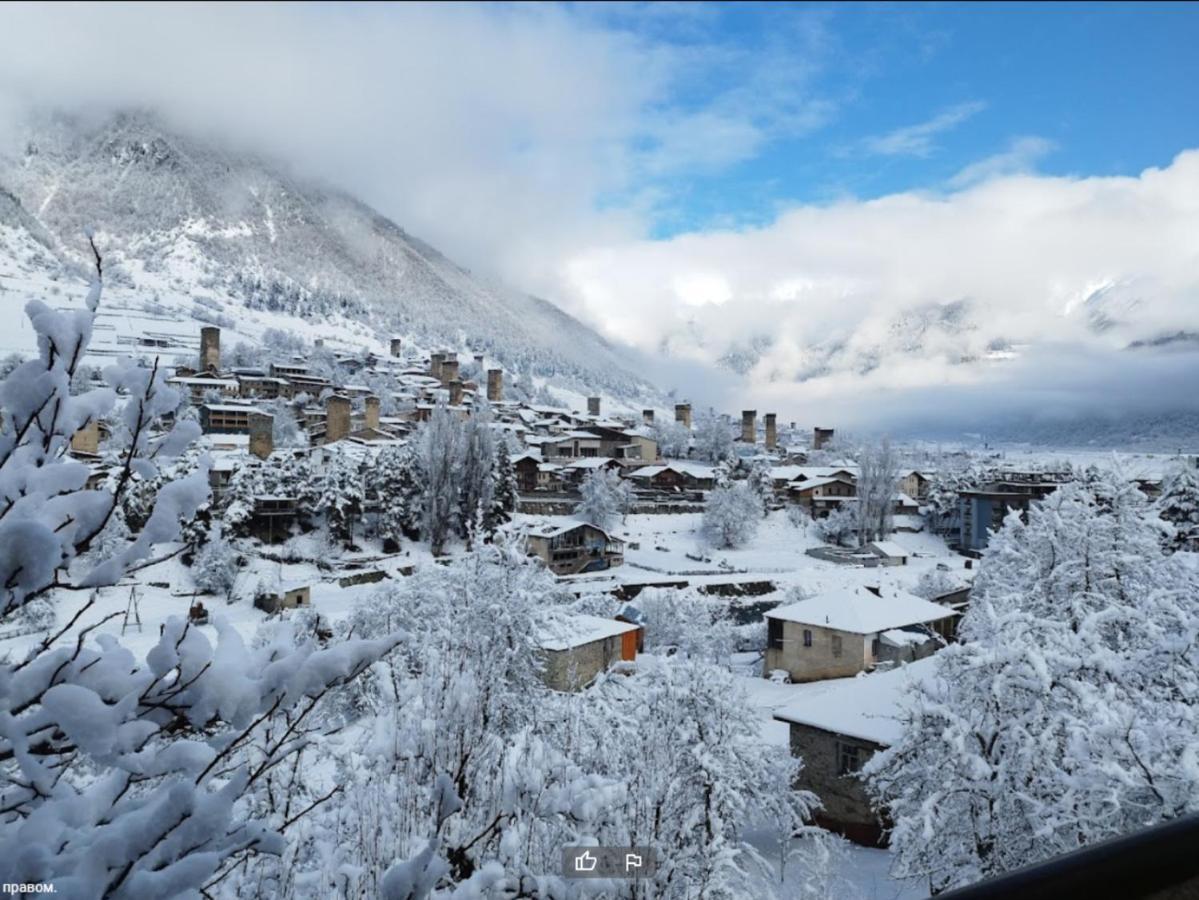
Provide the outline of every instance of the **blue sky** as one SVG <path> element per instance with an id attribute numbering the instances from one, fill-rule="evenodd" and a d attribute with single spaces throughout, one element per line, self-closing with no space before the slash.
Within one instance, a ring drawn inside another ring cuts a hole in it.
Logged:
<path id="1" fill-rule="evenodd" d="M 626 9 L 609 15 L 609 23 L 681 54 L 694 53 L 698 63 L 673 83 L 667 105 L 697 111 L 740 89 L 742 104 L 761 102 L 759 141 L 718 165 L 686 167 L 633 182 L 631 191 L 654 191 L 654 236 L 767 223 L 783 208 L 800 203 L 823 203 L 845 197 L 870 198 L 913 189 L 944 190 L 1002 169 L 1068 175 L 1135 175 L 1147 167 L 1166 165 L 1181 150 L 1199 145 L 1199 4 L 1006 4 L 956 5 L 716 5 Z"/>

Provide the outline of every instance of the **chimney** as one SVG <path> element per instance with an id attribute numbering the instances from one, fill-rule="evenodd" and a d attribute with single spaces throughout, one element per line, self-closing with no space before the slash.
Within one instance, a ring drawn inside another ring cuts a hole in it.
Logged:
<path id="1" fill-rule="evenodd" d="M 502 400 L 503 390 L 503 370 L 496 368 L 487 370 L 487 397 L 488 401 L 494 403 Z"/>
<path id="2" fill-rule="evenodd" d="M 440 377 L 443 385 L 448 386 L 450 382 L 458 379 L 459 371 L 459 362 L 455 355 L 443 359 L 441 364 Z"/>
<path id="3" fill-rule="evenodd" d="M 390 338 L 390 357 L 397 358 L 401 356 L 402 344 L 402 339 L 397 337 Z"/>
<path id="4" fill-rule="evenodd" d="M 777 418 L 775 413 L 767 413 L 765 416 L 765 445 L 768 450 L 772 450 L 776 449 L 778 444 L 777 433 Z"/>
<path id="5" fill-rule="evenodd" d="M 449 382 L 449 404 L 452 406 L 461 406 L 463 398 L 463 382 L 456 378 Z"/>
<path id="6" fill-rule="evenodd" d="M 597 396 L 587 398 L 588 409 L 588 413 L 590 416 L 599 417 L 601 413 L 601 398 Z"/>
<path id="7" fill-rule="evenodd" d="M 76 431 L 71 438 L 70 445 L 71 450 L 78 453 L 97 454 L 99 449 L 99 423 L 97 419 L 91 419 L 84 427 Z"/>
<path id="8" fill-rule="evenodd" d="M 364 424 L 367 429 L 379 430 L 380 408 L 380 397 L 373 395 L 368 395 L 364 401 Z"/>
<path id="9" fill-rule="evenodd" d="M 338 395 L 331 395 L 326 402 L 326 422 L 325 443 L 332 443 L 347 437 L 350 433 L 351 413 L 351 401 L 346 397 Z"/>
<path id="10" fill-rule="evenodd" d="M 833 439 L 836 429 L 815 427 L 814 432 L 812 446 L 812 450 L 820 450 Z"/>
<path id="11" fill-rule="evenodd" d="M 200 362 L 200 371 L 220 371 L 220 328 L 212 326 L 201 327 Z"/>
<path id="12" fill-rule="evenodd" d="M 691 411 L 691 406 L 688 402 L 683 404 L 676 404 L 675 409 L 675 422 L 683 424 L 686 428 L 690 429 L 692 424 Z"/>
<path id="13" fill-rule="evenodd" d="M 654 409 L 644 409 L 642 413 L 643 424 L 647 426 L 652 426 L 654 423 Z"/>
<path id="14" fill-rule="evenodd" d="M 429 372 L 430 376 L 440 380 L 442 377 L 442 366 L 445 355 L 439 352 L 431 353 L 431 359 Z"/>
<path id="15" fill-rule="evenodd" d="M 741 438 L 742 442 L 751 444 L 756 443 L 756 410 L 744 410 L 742 413 Z"/>
<path id="16" fill-rule="evenodd" d="M 253 411 L 248 414 L 249 436 L 249 452 L 261 460 L 266 460 L 273 451 L 273 415 L 257 411 Z"/>

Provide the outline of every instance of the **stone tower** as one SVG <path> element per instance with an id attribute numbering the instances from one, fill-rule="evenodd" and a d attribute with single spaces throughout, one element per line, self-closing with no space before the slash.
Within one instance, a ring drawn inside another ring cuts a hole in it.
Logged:
<path id="1" fill-rule="evenodd" d="M 206 326 L 201 328 L 200 347 L 200 371 L 211 371 L 215 372 L 220 370 L 220 328 L 213 326 Z"/>
<path id="2" fill-rule="evenodd" d="M 503 396 L 503 373 L 502 369 L 495 368 L 487 370 L 487 397 L 488 401 L 493 403 L 501 401 Z"/>
<path id="3" fill-rule="evenodd" d="M 812 446 L 812 450 L 819 450 L 832 441 L 836 429 L 815 427 L 814 432 Z"/>
<path id="4" fill-rule="evenodd" d="M 587 397 L 588 413 L 591 416 L 598 417 L 601 413 L 601 398 L 597 396 Z"/>
<path id="5" fill-rule="evenodd" d="M 686 428 L 690 429 L 692 425 L 691 406 L 688 402 L 681 404 L 676 404 L 675 409 L 675 422 L 683 424 Z"/>
<path id="6" fill-rule="evenodd" d="M 274 417 L 266 413 L 253 411 L 248 414 L 249 438 L 249 452 L 261 460 L 265 460 L 273 453 L 273 431 Z"/>
<path id="7" fill-rule="evenodd" d="M 654 425 L 654 416 L 655 414 L 653 409 L 646 409 L 642 411 L 642 417 L 643 425 L 650 426 Z"/>
<path id="8" fill-rule="evenodd" d="M 777 417 L 775 413 L 767 413 L 765 416 L 765 445 L 768 450 L 772 450 L 776 449 L 778 444 L 777 431 Z"/>
<path id="9" fill-rule="evenodd" d="M 390 338 L 390 354 L 392 358 L 397 358 L 401 356 L 402 346 L 402 339 L 397 337 Z"/>
<path id="10" fill-rule="evenodd" d="M 756 410 L 744 410 L 742 413 L 741 438 L 741 442 L 751 444 L 756 443 Z"/>
<path id="11" fill-rule="evenodd" d="M 351 402 L 348 397 L 333 395 L 326 400 L 326 422 L 325 443 L 332 443 L 345 438 L 351 433 Z"/>
<path id="12" fill-rule="evenodd" d="M 381 402 L 379 397 L 374 395 L 370 395 L 364 398 L 364 428 L 378 430 L 380 423 L 380 406 Z"/>

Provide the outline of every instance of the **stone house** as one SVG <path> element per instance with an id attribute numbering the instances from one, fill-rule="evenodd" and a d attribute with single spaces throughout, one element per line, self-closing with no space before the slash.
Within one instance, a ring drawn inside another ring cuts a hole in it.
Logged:
<path id="1" fill-rule="evenodd" d="M 307 584 L 285 584 L 280 585 L 270 592 L 257 596 L 254 601 L 254 606 L 270 614 L 285 609 L 307 608 L 311 606 L 311 587 Z"/>
<path id="2" fill-rule="evenodd" d="M 792 482 L 788 487 L 788 495 L 793 502 L 806 508 L 813 518 L 824 518 L 847 502 L 856 500 L 856 483 L 846 476 L 836 475 Z"/>
<path id="3" fill-rule="evenodd" d="M 859 773 L 873 755 L 896 742 L 902 735 L 902 726 L 897 716 L 900 699 L 912 680 L 933 678 L 933 660 L 927 658 L 904 666 L 858 678 L 849 678 L 830 684 L 818 695 L 806 696 L 776 711 L 773 719 L 788 724 L 791 755 L 802 758 L 804 765 L 794 787 L 813 792 L 823 803 L 815 818 L 816 824 L 841 834 L 853 842 L 869 846 L 885 846 L 886 815 L 872 805 Z"/>
<path id="4" fill-rule="evenodd" d="M 640 488 L 671 492 L 688 491 L 709 491 L 715 486 L 715 477 L 712 467 L 691 462 L 672 462 L 662 465 L 645 466 L 629 473 L 628 477 Z"/>
<path id="5" fill-rule="evenodd" d="M 794 683 L 852 676 L 875 668 L 879 663 L 914 660 L 929 656 L 944 643 L 930 626 L 957 615 L 953 610 L 904 592 L 880 595 L 864 587 L 840 587 L 822 591 L 817 597 L 766 611 L 768 641 L 763 666 L 763 677 L 769 677 L 773 671 L 785 671 Z"/>
<path id="6" fill-rule="evenodd" d="M 910 554 L 905 548 L 892 541 L 875 541 L 867 544 L 865 549 L 878 559 L 878 564 L 884 566 L 892 566 L 907 565 Z"/>
<path id="7" fill-rule="evenodd" d="M 615 663 L 635 661 L 640 639 L 641 627 L 633 623 L 587 615 L 568 615 L 562 614 L 547 619 L 542 625 L 538 638 L 544 662 L 543 679 L 552 690 L 577 691 L 587 686 Z"/>

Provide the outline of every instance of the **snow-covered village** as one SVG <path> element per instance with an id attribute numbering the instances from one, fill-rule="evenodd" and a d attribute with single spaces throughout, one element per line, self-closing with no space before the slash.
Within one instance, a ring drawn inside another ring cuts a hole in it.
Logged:
<path id="1" fill-rule="evenodd" d="M 948 154 L 960 171 L 935 182 L 845 181 L 832 202 L 756 175 L 791 206 L 752 226 L 713 149 L 730 131 L 709 121 L 782 89 L 747 62 L 765 53 L 777 78 L 848 83 L 822 46 L 891 48 L 875 30 L 902 21 L 974 52 L 929 49 L 911 93 L 974 70 L 1007 23 L 996 7 L 902 8 L 853 17 L 835 8 L 552 4 L 343 8 L 314 5 L 77 7 L 74 25 L 48 4 L 0 8 L 13 59 L 0 62 L 0 875 L 4 894 L 129 898 L 908 900 L 927 897 L 1186 897 L 1199 886 L 1199 491 L 1199 227 L 1199 124 L 1114 151 L 1145 165 L 1108 171 L 1071 156 L 1070 173 L 938 149 L 952 131 L 1000 112 L 980 99 L 892 129 L 873 112 L 822 166 L 850 165 L 845 155 L 919 163 Z M 1055 54 L 1129 41 L 1155 63 L 1198 75 L 1199 6 L 1115 6 L 1012 14 L 1057 36 Z M 579 142 L 596 142 L 623 176 L 576 194 L 557 179 L 587 170 Z M 682 152 L 672 141 L 714 142 L 697 170 L 620 154 Z M 686 49 L 739 89 L 726 95 L 675 57 Z M 226 71 L 211 72 L 203 46 L 228 36 Z M 621 106 L 681 131 L 629 130 Z M 714 104 L 697 112 L 671 94 L 678 79 Z M 672 204 L 683 225 L 661 225 L 643 204 Z M 799 160 L 804 136 L 760 135 Z M 329 145 L 311 119 L 338 123 L 348 141 Z M 649 114 L 630 97 L 666 78 Z M 454 44 L 478 56 L 479 71 L 459 72 Z M 70 50 L 33 51 L 70 27 Z M 141 75 L 170 58 L 161 84 Z"/>

